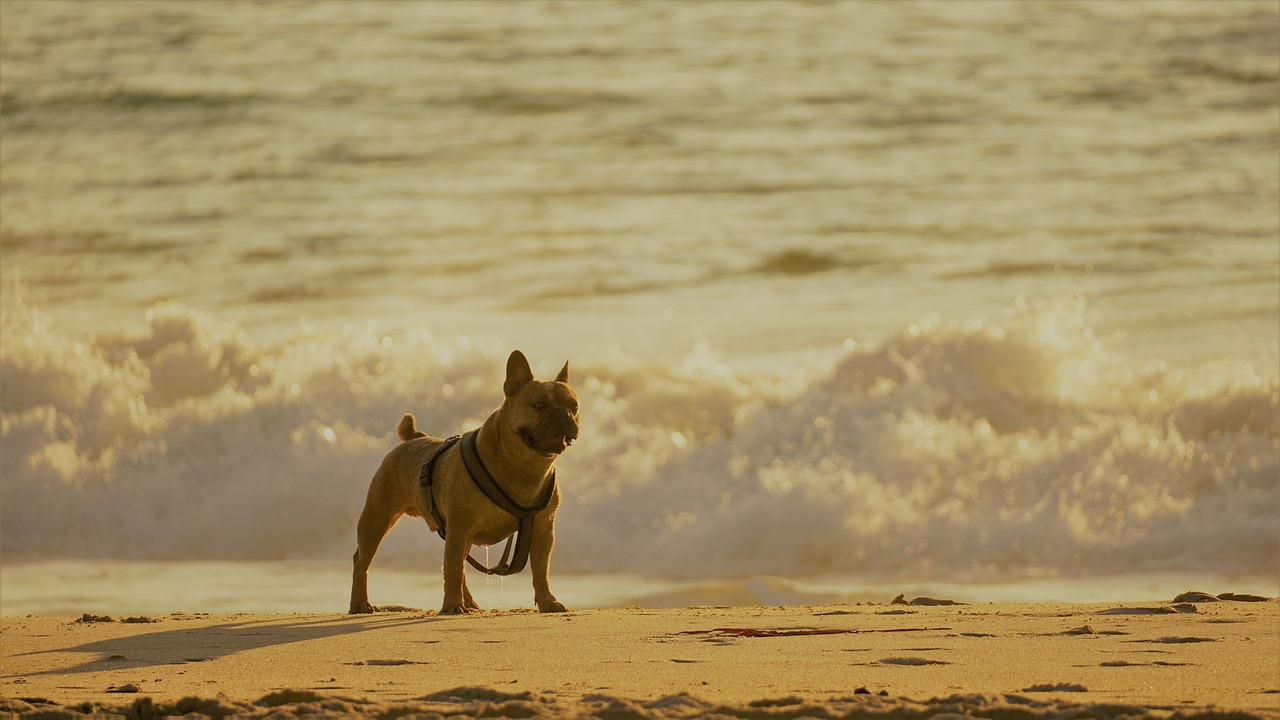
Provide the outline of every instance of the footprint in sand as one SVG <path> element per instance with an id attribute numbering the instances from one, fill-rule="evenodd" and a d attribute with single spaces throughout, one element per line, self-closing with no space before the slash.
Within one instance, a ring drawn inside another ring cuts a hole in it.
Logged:
<path id="1" fill-rule="evenodd" d="M 1127 635 L 1128 633 L 1123 631 L 1109 630 L 1096 631 L 1090 625 L 1084 625 L 1079 627 L 1063 631 L 1059 634 L 1063 635 L 1074 636 L 1103 635 L 1114 636 Z"/>
<path id="2" fill-rule="evenodd" d="M 911 666 L 942 665 L 950 664 L 948 662 L 917 657 L 900 657 L 898 658 L 886 658 L 879 661 L 882 664 L 890 665 Z"/>
<path id="3" fill-rule="evenodd" d="M 1271 598 L 1249 594 L 1225 593 L 1216 596 L 1198 591 L 1189 591 L 1176 596 L 1172 602 L 1179 603 L 1217 602 L 1222 601 L 1247 602 L 1266 602 Z"/>
<path id="4" fill-rule="evenodd" d="M 479 687 L 459 687 L 449 690 L 441 691 L 422 696 L 419 700 L 431 702 L 455 702 L 478 701 L 496 703 L 518 700 L 531 701 L 536 699 L 533 693 L 527 691 L 510 693 Z"/>
<path id="5" fill-rule="evenodd" d="M 895 605 L 934 606 L 943 606 L 962 605 L 966 604 L 947 599 L 941 599 L 922 596 L 913 599 L 908 602 L 905 598 L 905 594 L 900 594 L 889 604 Z"/>
<path id="6" fill-rule="evenodd" d="M 1048 683 L 1044 684 L 1038 684 L 1022 689 L 1021 692 L 1088 692 L 1088 690 L 1084 685 L 1069 683 L 1057 683 L 1055 684 Z"/>
<path id="7" fill-rule="evenodd" d="M 1156 661 L 1149 663 L 1122 661 L 1106 661 L 1099 663 L 1100 667 L 1138 667 L 1147 666 L 1176 667 L 1192 665 L 1190 663 L 1178 663 L 1172 662 Z"/>
<path id="8" fill-rule="evenodd" d="M 1187 613 L 1193 613 L 1197 612 L 1196 605 L 1189 603 L 1181 603 L 1173 606 L 1119 608 L 1113 608 L 1097 612 L 1100 615 L 1153 615 Z"/>
<path id="9" fill-rule="evenodd" d="M 95 623 L 111 623 L 116 621 L 112 616 L 104 615 L 97 615 L 89 613 L 85 613 L 79 618 L 73 622 L 84 624 Z"/>

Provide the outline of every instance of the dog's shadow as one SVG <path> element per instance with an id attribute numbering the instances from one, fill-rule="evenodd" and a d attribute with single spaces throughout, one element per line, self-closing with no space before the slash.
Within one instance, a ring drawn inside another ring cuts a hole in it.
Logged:
<path id="1" fill-rule="evenodd" d="M 289 617 L 278 619 L 258 619 L 194 627 L 180 620 L 164 620 L 178 626 L 171 629 L 94 641 L 75 646 L 25 653 L 21 655 L 88 655 L 92 658 L 78 664 L 35 672 L 4 675 L 0 677 L 15 678 L 102 671 L 113 669 L 131 669 L 209 661 L 241 652 L 272 646 L 303 642 L 337 636 L 442 621 L 448 617 L 400 612 L 381 612 L 376 614 L 309 617 Z"/>

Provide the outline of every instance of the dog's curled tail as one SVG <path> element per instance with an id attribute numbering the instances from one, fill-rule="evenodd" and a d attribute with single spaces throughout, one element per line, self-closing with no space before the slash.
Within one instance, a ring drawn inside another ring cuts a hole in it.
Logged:
<path id="1" fill-rule="evenodd" d="M 406 441 L 426 436 L 426 433 L 417 430 L 414 415 L 406 413 L 397 424 L 397 434 L 402 441 Z"/>

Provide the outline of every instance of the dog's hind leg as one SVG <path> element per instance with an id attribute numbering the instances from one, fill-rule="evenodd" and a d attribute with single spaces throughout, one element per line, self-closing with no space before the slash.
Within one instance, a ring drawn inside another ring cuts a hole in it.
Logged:
<path id="1" fill-rule="evenodd" d="M 465 574 L 464 572 L 463 581 L 463 592 L 464 606 L 469 610 L 480 610 L 480 607 L 473 597 L 469 589 Z"/>
<path id="2" fill-rule="evenodd" d="M 386 508 L 386 503 L 374 502 L 375 498 L 370 497 L 363 510 L 357 526 L 357 548 L 353 558 L 353 572 L 349 614 L 373 613 L 378 609 L 369 603 L 367 581 L 369 568 L 381 542 L 390 529 L 400 517 L 401 512 L 389 512 Z"/>

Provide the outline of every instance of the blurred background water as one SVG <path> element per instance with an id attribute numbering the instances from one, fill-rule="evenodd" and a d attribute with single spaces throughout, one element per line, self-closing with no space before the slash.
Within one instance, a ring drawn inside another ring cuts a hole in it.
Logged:
<path id="1" fill-rule="evenodd" d="M 503 357 L 520 346 L 545 376 L 569 359 L 585 406 L 584 437 L 560 462 L 570 501 L 558 523 L 557 571 L 663 579 L 779 577 L 962 583 L 1173 572 L 1235 575 L 1280 591 L 1280 16 L 1275 2 L 210 2 L 7 0 L 0 6 L 0 239 L 3 319 L 0 540 L 5 565 L 82 560 L 346 563 L 365 486 L 406 410 L 436 436 L 473 426 L 498 402 Z M 440 549 L 421 524 L 392 533 L 378 564 L 433 569 Z"/>

